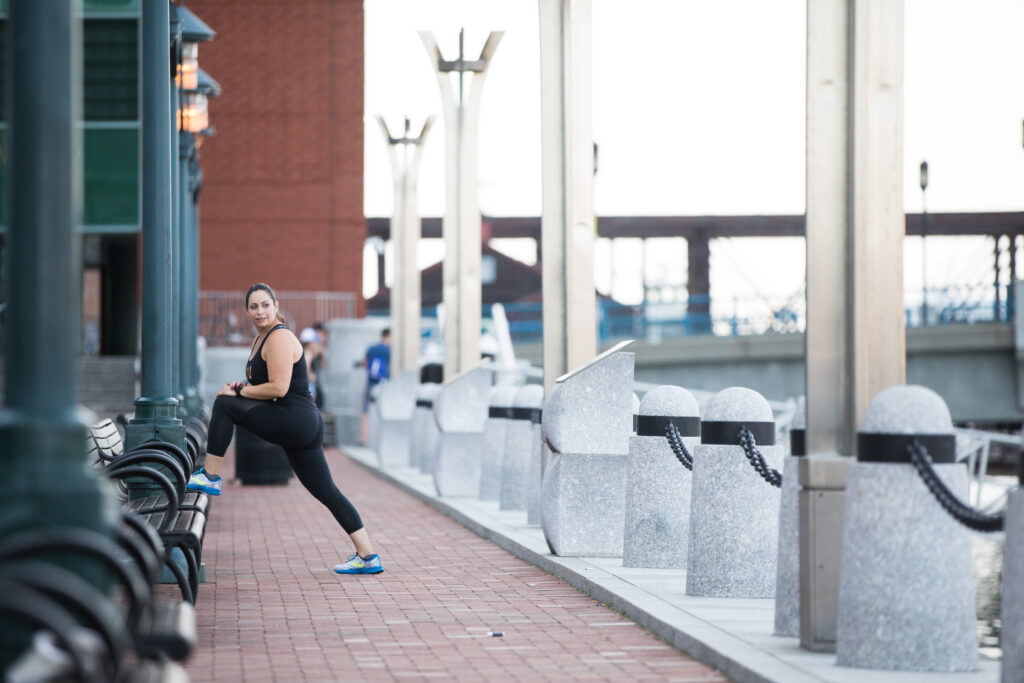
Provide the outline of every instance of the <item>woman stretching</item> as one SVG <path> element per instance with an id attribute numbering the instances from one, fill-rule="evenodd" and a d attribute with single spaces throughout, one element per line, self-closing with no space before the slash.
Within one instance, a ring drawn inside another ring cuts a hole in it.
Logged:
<path id="1" fill-rule="evenodd" d="M 306 363 L 302 346 L 293 333 L 280 323 L 276 296 L 268 284 L 256 283 L 244 295 L 247 314 L 258 332 L 246 368 L 246 382 L 227 383 L 219 390 L 212 411 L 208 434 L 206 466 L 192 475 L 187 488 L 218 496 L 221 492 L 221 465 L 236 424 L 264 439 L 283 448 L 298 479 L 314 496 L 328 508 L 352 540 L 356 551 L 345 563 L 334 566 L 335 572 L 342 574 L 375 574 L 383 571 L 379 556 L 375 554 L 358 512 L 334 484 L 323 451 L 324 422 L 310 394 Z"/>

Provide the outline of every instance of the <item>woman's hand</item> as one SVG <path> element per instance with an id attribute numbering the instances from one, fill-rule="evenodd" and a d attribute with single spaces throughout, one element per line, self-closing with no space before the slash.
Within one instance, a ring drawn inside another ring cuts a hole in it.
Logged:
<path id="1" fill-rule="evenodd" d="M 217 396 L 236 396 L 235 388 L 238 387 L 244 386 L 244 382 L 230 382 L 223 385 L 221 389 L 217 392 Z"/>

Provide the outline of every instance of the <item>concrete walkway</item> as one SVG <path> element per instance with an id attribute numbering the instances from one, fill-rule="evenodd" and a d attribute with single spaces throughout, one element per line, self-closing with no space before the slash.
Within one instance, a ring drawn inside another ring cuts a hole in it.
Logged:
<path id="1" fill-rule="evenodd" d="M 331 567 L 351 553 L 349 542 L 331 515 L 294 480 L 288 486 L 244 486 L 230 481 L 212 508 L 204 546 L 207 582 L 200 587 L 197 605 L 198 648 L 186 666 L 192 681 L 319 681 L 447 679 L 464 680 L 609 680 L 724 681 L 727 677 L 681 653 L 620 614 L 487 540 L 335 450 L 327 455 L 338 486 L 357 505 L 387 569 L 377 576 L 337 576 Z M 232 477 L 234 457 L 229 455 L 224 475 Z"/>
<path id="2" fill-rule="evenodd" d="M 411 468 L 379 471 L 373 450 L 345 445 L 343 452 L 382 478 L 455 519 L 474 532 L 622 612 L 673 645 L 724 672 L 735 681 L 772 681 L 780 683 L 861 683 L 998 683 L 999 663 L 979 658 L 977 671 L 963 674 L 944 674 L 881 671 L 836 667 L 834 655 L 801 650 L 796 638 L 773 637 L 774 600 L 697 598 L 685 595 L 685 571 L 622 568 L 621 559 L 597 558 L 561 558 L 551 554 L 539 526 L 526 524 L 526 512 L 501 512 L 496 503 L 467 498 L 438 498 L 431 478 Z"/>

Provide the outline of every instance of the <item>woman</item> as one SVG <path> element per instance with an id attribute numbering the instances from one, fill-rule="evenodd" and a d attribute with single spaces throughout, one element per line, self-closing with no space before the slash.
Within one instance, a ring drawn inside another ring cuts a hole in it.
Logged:
<path id="1" fill-rule="evenodd" d="M 334 571 L 341 574 L 375 574 L 383 571 L 379 556 L 375 553 L 357 511 L 334 484 L 323 451 L 323 420 L 310 395 L 306 361 L 302 347 L 295 335 L 279 321 L 276 296 L 268 284 L 256 283 L 245 294 L 246 312 L 257 332 L 246 368 L 246 382 L 227 383 L 217 393 L 208 430 L 206 465 L 191 477 L 188 488 L 220 496 L 222 480 L 220 474 L 223 458 L 233 433 L 234 424 L 238 424 L 260 437 L 283 448 L 300 482 L 329 509 L 354 543 L 356 552 L 344 563 L 335 566 Z"/>

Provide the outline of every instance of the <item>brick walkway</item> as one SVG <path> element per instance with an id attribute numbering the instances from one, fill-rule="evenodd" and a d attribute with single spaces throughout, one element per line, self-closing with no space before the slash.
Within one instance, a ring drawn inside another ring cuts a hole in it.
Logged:
<path id="1" fill-rule="evenodd" d="M 332 450 L 327 454 L 335 479 L 359 510 L 384 563 L 385 573 L 374 576 L 337 576 L 330 569 L 350 553 L 350 543 L 329 513 L 294 480 L 285 487 L 256 487 L 230 483 L 212 509 L 204 547 L 208 582 L 201 587 L 197 606 L 198 646 L 187 668 L 193 681 L 320 681 L 454 678 L 458 680 L 626 680 L 725 681 L 724 675 L 694 661 L 615 612 L 476 535 Z"/>

